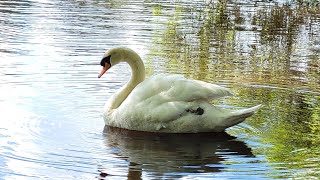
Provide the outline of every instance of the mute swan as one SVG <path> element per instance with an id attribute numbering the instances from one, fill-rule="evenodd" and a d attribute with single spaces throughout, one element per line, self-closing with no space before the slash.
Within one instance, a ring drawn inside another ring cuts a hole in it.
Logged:
<path id="1" fill-rule="evenodd" d="M 99 78 L 109 69 L 113 66 L 121 62 L 125 62 L 129 64 L 132 70 L 131 80 L 112 96 L 105 105 L 104 117 L 105 125 L 132 130 L 153 132 L 176 133 L 220 132 L 243 121 L 248 117 L 252 115 L 262 106 L 258 105 L 247 109 L 235 110 L 226 109 L 215 106 L 209 103 L 210 100 L 233 94 L 227 88 L 197 80 L 190 80 L 178 75 L 161 74 L 145 79 L 145 69 L 144 64 L 139 55 L 131 49 L 119 47 L 108 50 L 104 55 L 100 63 L 103 68 L 98 77 Z"/>

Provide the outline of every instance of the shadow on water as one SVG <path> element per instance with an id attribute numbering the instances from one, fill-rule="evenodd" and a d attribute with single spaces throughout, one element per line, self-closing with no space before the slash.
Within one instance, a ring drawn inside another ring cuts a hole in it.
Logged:
<path id="1" fill-rule="evenodd" d="M 174 134 L 154 133 L 133 131 L 106 126 L 104 127 L 104 142 L 107 147 L 113 148 L 113 153 L 119 158 L 128 162 L 129 164 L 127 178 L 130 179 L 142 179 L 142 173 L 152 174 L 152 177 L 160 178 L 164 178 L 168 177 L 173 178 L 180 178 L 189 173 L 206 173 L 221 172 L 225 167 L 224 162 L 228 157 L 228 155 L 232 155 L 244 157 L 254 157 L 250 148 L 244 142 L 236 140 L 236 137 L 232 136 L 225 132 L 221 133 Z M 113 176 L 113 173 L 106 170 L 101 171 L 100 178 L 108 176 Z"/>

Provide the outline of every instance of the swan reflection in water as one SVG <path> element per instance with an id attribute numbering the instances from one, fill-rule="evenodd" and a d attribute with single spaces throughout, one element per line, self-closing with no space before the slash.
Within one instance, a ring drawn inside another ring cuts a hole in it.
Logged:
<path id="1" fill-rule="evenodd" d="M 129 162 L 127 179 L 142 179 L 142 170 L 144 175 L 151 176 L 155 178 L 181 178 L 187 173 L 201 173 L 220 172 L 225 168 L 223 162 L 228 155 L 242 155 L 242 157 L 254 157 L 251 150 L 244 142 L 236 140 L 236 137 L 230 135 L 225 132 L 217 133 L 176 134 L 152 133 L 127 130 L 108 126 L 105 126 L 104 131 L 105 138 L 104 141 L 106 146 L 113 149 L 112 153 L 121 159 Z M 104 179 L 104 177 L 113 176 L 112 172 L 108 172 L 108 168 L 100 172 L 100 179 Z"/>

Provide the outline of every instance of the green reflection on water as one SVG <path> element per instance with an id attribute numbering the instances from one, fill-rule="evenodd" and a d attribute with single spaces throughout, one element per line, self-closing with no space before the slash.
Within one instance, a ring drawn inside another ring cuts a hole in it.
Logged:
<path id="1" fill-rule="evenodd" d="M 159 59 L 164 61 L 162 72 L 185 74 L 186 77 L 203 80 L 210 82 L 227 82 L 237 94 L 237 97 L 230 98 L 227 103 L 236 106 L 248 106 L 261 103 L 265 106 L 256 116 L 246 121 L 253 129 L 241 128 L 228 130 L 233 134 L 247 134 L 251 137 L 255 137 L 260 146 L 254 148 L 256 153 L 265 155 L 268 162 L 276 169 L 285 169 L 292 170 L 291 173 L 279 175 L 269 174 L 274 178 L 293 178 L 320 177 L 320 150 L 319 146 L 320 140 L 320 57 L 319 41 L 320 31 L 320 8 L 316 6 L 307 6 L 303 3 L 278 5 L 270 3 L 263 3 L 257 6 L 232 3 L 221 0 L 213 4 L 191 5 L 178 3 L 171 9 L 166 9 L 166 15 L 163 11 L 163 7 L 156 3 L 155 7 L 154 16 L 161 16 L 167 18 L 167 22 L 163 24 L 165 29 L 159 31 L 157 36 L 153 38 L 155 46 L 150 49 L 151 54 L 148 58 L 148 67 L 152 66 L 152 59 Z"/>

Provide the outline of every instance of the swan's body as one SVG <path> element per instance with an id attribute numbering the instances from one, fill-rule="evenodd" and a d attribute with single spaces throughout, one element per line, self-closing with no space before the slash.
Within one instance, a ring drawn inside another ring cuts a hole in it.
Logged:
<path id="1" fill-rule="evenodd" d="M 130 81 L 108 100 L 105 106 L 104 119 L 106 125 L 115 127 L 141 131 L 155 132 L 176 133 L 218 132 L 220 132 L 231 126 L 236 125 L 255 113 L 259 109 L 260 105 L 251 108 L 239 110 L 232 110 L 220 108 L 209 103 L 213 99 L 231 95 L 231 93 L 227 88 L 197 80 L 190 80 L 178 75 L 157 75 L 145 80 L 145 73 L 143 61 L 133 50 L 126 48 L 115 48 L 106 52 L 101 62 L 104 67 L 99 76 L 100 77 L 112 66 L 121 62 L 127 62 L 130 66 L 132 70 L 132 75 Z"/>

